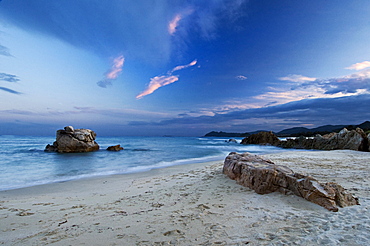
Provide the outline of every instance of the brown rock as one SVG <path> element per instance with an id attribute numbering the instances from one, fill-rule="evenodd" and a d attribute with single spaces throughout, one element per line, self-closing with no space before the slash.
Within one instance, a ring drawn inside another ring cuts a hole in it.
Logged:
<path id="1" fill-rule="evenodd" d="M 61 153 L 89 152 L 99 150 L 99 145 L 95 142 L 96 134 L 94 131 L 87 129 L 74 129 L 70 126 L 64 128 L 64 130 L 58 130 L 56 136 L 56 141 L 51 145 L 48 144 L 45 149 L 45 151 L 53 151 Z"/>
<path id="2" fill-rule="evenodd" d="M 110 146 L 106 149 L 109 151 L 119 151 L 125 149 L 123 148 L 119 145 L 114 145 L 116 146 Z"/>
<path id="3" fill-rule="evenodd" d="M 281 142 L 280 141 L 276 135 L 272 132 L 271 131 L 269 132 L 261 132 L 254 134 L 250 135 L 250 136 L 243 139 L 241 143 L 242 144 L 253 144 L 272 145 L 277 145 Z"/>
<path id="4" fill-rule="evenodd" d="M 341 207 L 359 204 L 358 199 L 345 192 L 344 188 L 337 184 L 331 183 L 322 184 L 312 177 L 293 172 L 292 170 L 285 166 L 275 164 L 271 161 L 258 156 L 247 153 L 240 154 L 233 152 L 226 157 L 224 164 L 223 173 L 225 174 L 230 178 L 235 180 L 239 184 L 254 190 L 259 194 L 266 194 L 277 191 L 286 194 L 291 191 L 296 195 L 304 198 L 307 200 L 322 206 L 331 211 L 338 211 L 338 206 Z"/>

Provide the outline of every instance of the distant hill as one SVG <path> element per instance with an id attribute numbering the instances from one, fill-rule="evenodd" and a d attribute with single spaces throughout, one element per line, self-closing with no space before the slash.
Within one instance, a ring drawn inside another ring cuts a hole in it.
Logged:
<path id="1" fill-rule="evenodd" d="M 370 131 L 370 121 L 366 121 L 358 125 L 326 125 L 314 128 L 296 127 L 285 129 L 279 132 L 275 133 L 278 137 L 289 137 L 308 136 L 312 136 L 316 134 L 320 134 L 322 135 L 333 132 L 338 132 L 344 128 L 350 130 L 354 129 L 358 127 L 362 129 L 366 132 L 366 131 Z M 268 130 L 260 130 L 258 131 L 242 133 L 230 133 L 219 131 L 220 132 L 214 131 L 208 133 L 203 137 L 246 137 L 252 134 Z"/>
<path id="2" fill-rule="evenodd" d="M 277 133 L 276 135 L 280 137 L 299 136 L 303 135 L 304 136 L 311 136 L 317 134 L 321 134 L 321 135 L 333 132 L 338 132 L 344 128 L 348 126 L 345 125 L 326 125 L 310 129 L 303 127 L 296 127 L 283 130 Z"/>

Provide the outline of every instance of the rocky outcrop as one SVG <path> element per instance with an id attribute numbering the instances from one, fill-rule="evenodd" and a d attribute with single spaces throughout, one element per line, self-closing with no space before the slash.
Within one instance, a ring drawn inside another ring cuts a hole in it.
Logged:
<path id="1" fill-rule="evenodd" d="M 368 142 L 366 135 L 362 129 L 358 128 L 354 130 L 349 131 L 345 128 L 338 133 L 331 133 L 323 136 L 317 135 L 313 138 L 309 138 L 301 137 L 294 139 L 287 139 L 287 141 L 281 141 L 277 146 L 285 148 L 300 148 L 309 149 L 330 150 L 345 149 L 361 151 L 369 151 Z"/>
<path id="2" fill-rule="evenodd" d="M 338 133 L 335 132 L 322 136 L 318 134 L 312 138 L 307 138 L 303 136 L 293 139 L 288 139 L 284 141 L 280 141 L 274 133 L 270 132 L 261 132 L 250 136 L 242 140 L 241 144 L 256 144 L 271 145 L 286 148 L 309 149 L 330 150 L 345 149 L 361 151 L 370 151 L 369 141 L 370 137 L 366 135 L 364 131 L 360 128 L 355 129 L 350 131 L 345 128 Z"/>
<path id="3" fill-rule="evenodd" d="M 110 146 L 106 149 L 109 151 L 119 151 L 125 149 L 119 145 L 114 145 L 116 146 Z"/>
<path id="4" fill-rule="evenodd" d="M 71 126 L 67 126 L 62 130 L 58 130 L 56 134 L 56 141 L 51 145 L 48 144 L 45 149 L 45 151 L 53 151 L 61 153 L 66 153 L 87 152 L 95 151 L 99 150 L 99 145 L 95 141 L 96 137 L 96 133 L 94 131 L 87 129 L 75 129 Z"/>
<path id="5" fill-rule="evenodd" d="M 331 211 L 338 212 L 338 206 L 342 207 L 354 205 L 359 205 L 358 199 L 345 191 L 343 187 L 335 183 L 328 183 L 322 184 L 312 177 L 293 172 L 292 170 L 285 166 L 275 164 L 271 161 L 258 156 L 247 153 L 240 154 L 233 152 L 226 157 L 224 164 L 223 173 L 225 174 L 230 178 L 234 180 L 239 184 L 254 190 L 259 194 L 267 194 L 273 192 L 278 191 L 284 194 L 291 192 L 298 196 L 305 198 L 307 200 L 322 206 Z"/>
<path id="6" fill-rule="evenodd" d="M 250 136 L 243 139 L 241 143 L 242 144 L 251 144 L 270 145 L 278 145 L 280 142 L 279 138 L 272 132 L 271 131 L 269 132 L 261 132 L 254 134 L 250 135 Z"/>

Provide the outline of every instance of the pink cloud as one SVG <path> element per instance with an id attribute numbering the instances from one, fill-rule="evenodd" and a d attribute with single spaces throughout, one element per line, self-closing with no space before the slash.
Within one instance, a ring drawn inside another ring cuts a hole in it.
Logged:
<path id="1" fill-rule="evenodd" d="M 124 64 L 125 59 L 123 55 L 117 57 L 113 60 L 113 64 L 111 68 L 106 72 L 105 77 L 105 78 L 100 81 L 97 82 L 98 86 L 105 88 L 108 86 L 112 85 L 112 80 L 116 79 L 122 70 L 122 68 Z"/>
<path id="2" fill-rule="evenodd" d="M 170 74 L 174 73 L 173 72 L 187 68 L 191 66 L 193 66 L 197 64 L 197 60 L 195 60 L 190 63 L 186 65 L 183 65 L 177 66 L 168 73 Z"/>
<path id="3" fill-rule="evenodd" d="M 106 75 L 106 78 L 109 79 L 116 79 L 121 71 L 124 64 L 125 59 L 124 59 L 123 55 L 121 55 L 113 60 L 113 65 L 111 69 L 110 69 Z"/>
<path id="4" fill-rule="evenodd" d="M 179 24 L 179 22 L 182 18 L 183 17 L 179 14 L 178 14 L 169 22 L 168 27 L 168 31 L 172 36 L 175 33 L 177 28 Z"/>
<path id="5" fill-rule="evenodd" d="M 346 67 L 346 69 L 355 70 L 360 70 L 370 67 L 370 61 L 365 61 L 363 62 L 354 64 L 348 67 Z"/>
<path id="6" fill-rule="evenodd" d="M 150 82 L 146 90 L 143 91 L 143 92 L 136 96 L 136 99 L 140 99 L 147 95 L 151 94 L 156 90 L 163 86 L 168 85 L 175 82 L 179 80 L 178 76 L 174 76 L 173 75 L 169 76 L 157 76 L 153 78 L 151 78 Z"/>
<path id="7" fill-rule="evenodd" d="M 187 68 L 193 66 L 197 64 L 197 60 L 195 60 L 190 63 L 186 65 L 183 65 L 177 66 L 171 70 L 167 72 L 167 75 L 160 76 L 156 76 L 156 77 L 150 79 L 150 82 L 147 88 L 142 92 L 138 95 L 137 94 L 136 99 L 140 99 L 147 95 L 151 94 L 159 88 L 164 86 L 175 82 L 179 80 L 179 77 L 176 75 L 172 75 L 173 72 Z"/>

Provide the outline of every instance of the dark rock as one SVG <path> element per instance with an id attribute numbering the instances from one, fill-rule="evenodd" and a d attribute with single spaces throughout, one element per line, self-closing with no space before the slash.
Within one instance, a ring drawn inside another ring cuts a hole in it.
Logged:
<path id="1" fill-rule="evenodd" d="M 301 137 L 294 139 L 287 139 L 287 141 L 280 141 L 276 146 L 287 148 L 297 148 L 326 150 L 330 150 L 345 149 L 361 151 L 369 151 L 368 143 L 369 142 L 363 130 L 359 128 L 349 131 L 345 128 L 338 133 L 335 132 L 322 136 L 318 134 L 313 138 L 309 138 Z"/>
<path id="2" fill-rule="evenodd" d="M 45 149 L 45 151 L 50 151 L 62 153 L 89 152 L 99 150 L 99 145 L 95 142 L 96 134 L 94 131 L 87 129 L 75 129 L 71 126 L 67 126 L 62 130 L 58 130 L 56 134 L 56 141 L 51 145 L 48 144 Z"/>
<path id="3" fill-rule="evenodd" d="M 279 144 L 280 142 L 279 138 L 272 132 L 271 131 L 269 132 L 261 132 L 254 134 L 250 135 L 250 136 L 243 139 L 241 143 L 242 144 L 254 144 L 269 145 L 273 145 L 275 146 Z"/>
<path id="4" fill-rule="evenodd" d="M 123 148 L 119 145 L 114 145 L 116 146 L 110 146 L 106 149 L 109 151 L 119 151 L 125 149 Z"/>
<path id="5" fill-rule="evenodd" d="M 282 141 L 272 132 L 260 132 L 247 137 L 242 140 L 241 144 L 250 144 L 271 145 L 284 148 L 308 149 L 331 150 L 346 149 L 360 151 L 370 151 L 370 137 L 366 135 L 364 131 L 360 128 L 356 128 L 355 130 L 348 130 L 345 128 L 338 133 L 335 132 L 322 136 L 318 134 L 313 137 L 308 138 L 303 136 L 293 139 L 293 138 Z"/>
<path id="6" fill-rule="evenodd" d="M 237 140 L 233 139 L 228 139 L 230 140 L 225 140 L 225 142 L 230 143 L 237 143 Z"/>
<path id="7" fill-rule="evenodd" d="M 322 184 L 312 177 L 293 172 L 292 170 L 285 166 L 275 164 L 271 161 L 258 156 L 247 153 L 240 154 L 233 152 L 226 157 L 224 164 L 223 173 L 225 174 L 230 178 L 234 180 L 239 184 L 254 190 L 259 194 L 267 194 L 273 192 L 278 191 L 284 194 L 291 192 L 298 196 L 305 198 L 307 200 L 322 206 L 331 211 L 338 212 L 338 206 L 342 207 L 354 205 L 359 205 L 358 199 L 354 197 L 350 194 L 345 192 L 344 188 L 335 183 L 328 183 Z"/>

